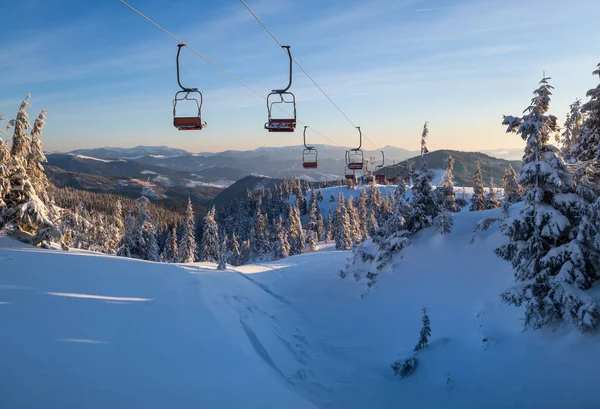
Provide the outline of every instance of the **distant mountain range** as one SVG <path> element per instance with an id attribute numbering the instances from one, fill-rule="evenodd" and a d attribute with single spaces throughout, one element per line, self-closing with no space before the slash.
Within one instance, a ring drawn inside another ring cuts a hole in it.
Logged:
<path id="1" fill-rule="evenodd" d="M 134 197 L 143 192 L 157 199 L 166 198 L 186 198 L 190 196 L 197 203 L 205 205 L 217 198 L 216 202 L 226 202 L 237 195 L 245 193 L 246 189 L 262 181 L 268 184 L 274 183 L 276 179 L 298 177 L 310 181 L 339 180 L 344 173 L 346 148 L 327 145 L 316 145 L 319 155 L 319 169 L 303 169 L 301 160 L 302 146 L 263 148 L 246 151 L 231 150 L 217 153 L 203 153 L 193 154 L 184 150 L 160 146 L 150 147 L 81 149 L 67 153 L 48 153 L 48 176 L 58 186 L 68 186 L 93 191 L 109 191 Z M 437 175 L 434 183 L 439 183 L 439 179 L 447 164 L 448 154 L 455 158 L 455 184 L 459 186 L 470 186 L 477 161 L 481 164 L 484 174 L 484 180 L 487 186 L 492 176 L 498 186 L 508 162 L 518 171 L 521 165 L 521 160 L 511 162 L 482 153 L 442 150 L 428 153 L 425 158 L 429 168 Z M 383 149 L 385 156 L 385 166 L 378 173 L 396 174 L 400 172 L 403 161 L 412 158 L 418 167 L 420 158 L 416 152 L 386 145 Z M 381 152 L 364 150 L 364 158 L 374 157 L 374 164 L 381 164 Z M 502 150 L 504 154 L 517 154 L 509 150 Z"/>

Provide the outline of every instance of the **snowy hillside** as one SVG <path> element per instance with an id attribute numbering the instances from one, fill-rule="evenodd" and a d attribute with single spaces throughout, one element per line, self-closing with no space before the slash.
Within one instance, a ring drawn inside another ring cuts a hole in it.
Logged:
<path id="1" fill-rule="evenodd" d="M 32 248 L 6 238 L 0 238 L 0 362 L 0 406 L 10 408 L 267 408 L 438 408 L 455 409 L 506 408 L 598 408 L 594 385 L 600 374 L 600 345 L 595 334 L 582 335 L 562 329 L 521 332 L 520 311 L 500 302 L 499 293 L 512 283 L 512 269 L 493 254 L 493 249 L 506 240 L 494 226 L 470 244 L 474 223 L 485 217 L 500 215 L 499 210 L 456 213 L 453 233 L 442 237 L 430 228 L 417 233 L 401 258 L 394 260 L 394 270 L 381 274 L 372 288 L 349 277 L 342 280 L 338 274 L 350 252 L 323 251 L 291 257 L 272 263 L 246 266 L 220 273 L 213 264 L 157 264 L 78 251 L 64 252 Z M 413 375 L 403 379 L 394 377 L 389 365 L 396 359 L 409 355 L 418 338 L 422 305 L 428 306 L 432 330 L 430 346 L 419 353 L 419 366 Z"/>

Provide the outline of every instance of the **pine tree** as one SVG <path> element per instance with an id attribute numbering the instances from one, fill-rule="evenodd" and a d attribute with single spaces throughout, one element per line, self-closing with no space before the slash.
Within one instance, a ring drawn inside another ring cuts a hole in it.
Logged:
<path id="1" fill-rule="evenodd" d="M 505 170 L 505 173 L 502 179 L 502 187 L 503 191 L 504 199 L 510 203 L 514 203 L 520 200 L 523 192 L 522 188 L 518 182 L 517 174 L 511 165 L 509 164 Z"/>
<path id="2" fill-rule="evenodd" d="M 423 128 L 421 140 L 421 160 L 423 160 L 423 156 L 429 152 L 426 146 L 426 141 L 428 137 L 429 133 L 428 126 L 428 122 L 425 122 Z"/>
<path id="3" fill-rule="evenodd" d="M 53 241 L 60 241 L 62 234 L 49 217 L 47 207 L 38 195 L 27 172 L 27 161 L 30 154 L 30 142 L 25 131 L 31 128 L 26 110 L 29 106 L 29 94 L 21 105 L 14 123 L 14 130 L 10 158 L 6 153 L 6 147 L 0 147 L 2 159 L 0 163 L 0 173 L 4 174 L 3 180 L 0 184 L 0 190 L 4 191 L 3 197 L 0 201 L 0 229 L 17 230 L 31 235 L 31 243 L 35 245 Z M 41 134 L 44 123 L 42 114 L 36 121 L 34 133 L 36 137 Z M 36 147 L 36 156 L 41 152 L 41 141 Z M 42 173 L 39 182 L 46 180 Z M 42 195 L 47 197 L 45 190 Z"/>
<path id="4" fill-rule="evenodd" d="M 287 236 L 285 229 L 284 229 L 282 217 L 280 216 L 275 223 L 272 224 L 270 231 L 270 242 L 272 245 L 272 253 L 275 260 L 285 258 L 289 256 L 290 252 L 290 244 L 288 243 Z"/>
<path id="5" fill-rule="evenodd" d="M 300 212 L 297 206 L 295 205 L 290 208 L 290 212 L 289 217 L 287 221 L 287 231 L 288 239 L 290 246 L 290 255 L 303 254 L 305 246 L 306 238 L 302 225 L 300 216 Z"/>
<path id="6" fill-rule="evenodd" d="M 479 162 L 477 162 L 476 167 L 476 171 L 473 177 L 473 193 L 471 199 L 470 211 L 480 211 L 486 209 L 486 202 L 484 192 L 483 173 Z"/>
<path id="7" fill-rule="evenodd" d="M 165 245 L 163 261 L 170 263 L 177 262 L 179 259 L 179 255 L 177 237 L 177 231 L 174 225 L 171 230 L 168 234 L 167 240 Z"/>
<path id="8" fill-rule="evenodd" d="M 215 218 L 215 207 L 213 206 L 204 219 L 204 226 L 202 231 L 202 235 L 200 255 L 200 261 L 219 262 L 219 254 L 220 244 L 218 227 Z"/>
<path id="9" fill-rule="evenodd" d="M 434 219 L 433 224 L 437 231 L 441 234 L 447 234 L 451 232 L 454 222 L 451 213 L 446 210 L 447 209 L 442 209 L 439 213 Z"/>
<path id="10" fill-rule="evenodd" d="M 557 138 L 561 145 L 561 151 L 566 161 L 571 163 L 573 149 L 574 145 L 579 141 L 581 133 L 582 118 L 581 107 L 581 100 L 578 99 L 570 105 L 570 111 L 567 115 L 564 127 L 564 131 L 559 139 Z"/>
<path id="11" fill-rule="evenodd" d="M 461 210 L 456 203 L 456 196 L 454 188 L 453 177 L 454 177 L 453 172 L 455 161 L 451 154 L 448 158 L 448 165 L 445 171 L 440 185 L 438 188 L 443 201 L 443 208 L 451 212 L 457 212 Z"/>
<path id="12" fill-rule="evenodd" d="M 254 221 L 254 225 L 252 229 L 251 244 L 251 251 L 250 255 L 251 259 L 258 260 L 267 258 L 270 252 L 271 248 L 269 241 L 268 222 L 266 218 L 259 207 L 258 207 L 255 214 Z"/>
<path id="13" fill-rule="evenodd" d="M 516 216 L 506 221 L 505 231 L 511 242 L 496 249 L 496 254 L 512 264 L 517 284 L 503 293 L 501 298 L 507 303 L 525 307 L 524 325 L 536 329 L 554 322 L 565 320 L 572 322 L 580 331 L 587 331 L 596 327 L 600 319 L 600 311 L 596 303 L 584 290 L 589 289 L 598 278 L 596 270 L 600 257 L 593 241 L 595 227 L 587 213 L 591 209 L 581 197 L 573 194 L 573 186 L 565 165 L 556 148 L 548 143 L 551 135 L 558 130 L 555 117 L 548 114 L 552 87 L 548 83 L 548 79 L 544 77 L 523 117 L 504 116 L 503 124 L 508 126 L 507 132 L 517 133 L 527 142 L 519 181 L 527 191 L 524 197 L 525 208 Z"/>
<path id="14" fill-rule="evenodd" d="M 369 232 L 370 222 L 369 215 L 367 207 L 367 197 L 366 190 L 362 189 L 360 193 L 358 205 L 358 218 L 360 231 L 360 235 L 364 240 L 369 236 Z"/>
<path id="15" fill-rule="evenodd" d="M 317 193 L 317 199 L 319 202 L 323 202 L 324 199 L 323 194 L 321 189 L 319 189 Z M 326 185 L 326 180 L 325 183 Z"/>
<path id="16" fill-rule="evenodd" d="M 131 258 L 136 252 L 136 248 L 137 244 L 134 237 L 135 233 L 134 227 L 135 223 L 134 217 L 130 211 L 125 218 L 124 224 L 125 228 L 124 234 L 121 239 L 117 247 L 117 256 Z M 77 242 L 74 242 L 74 243 L 77 248 Z"/>
<path id="17" fill-rule="evenodd" d="M 188 198 L 188 204 L 186 210 L 182 235 L 178 251 L 178 261 L 181 263 L 193 263 L 196 259 L 196 253 L 197 249 L 196 240 L 196 235 L 195 220 L 192 203 L 190 198 Z"/>
<path id="18" fill-rule="evenodd" d="M 332 210 L 329 210 L 327 218 L 325 225 L 325 242 L 331 242 L 333 237 L 333 217 L 331 211 Z"/>
<path id="19" fill-rule="evenodd" d="M 330 196 L 329 202 L 331 203 L 335 202 L 335 198 L 333 193 L 331 193 Z"/>
<path id="20" fill-rule="evenodd" d="M 223 234 L 223 240 L 222 240 L 218 249 L 218 263 L 217 270 L 226 270 L 226 266 L 227 262 L 226 263 L 227 245 L 227 238 L 225 234 Z"/>
<path id="21" fill-rule="evenodd" d="M 579 138 L 573 146 L 571 156 L 579 162 L 583 162 L 590 161 L 597 158 L 600 145 L 600 83 L 596 88 L 590 89 L 586 94 L 590 99 L 588 102 L 582 105 L 581 110 L 583 117 Z M 597 68 L 592 74 L 600 76 L 600 63 Z"/>
<path id="22" fill-rule="evenodd" d="M 235 266 L 239 265 L 241 261 L 240 258 L 241 255 L 240 248 L 237 236 L 235 232 L 233 232 L 230 240 L 229 243 L 228 249 L 229 259 L 230 264 L 234 265 Z"/>
<path id="23" fill-rule="evenodd" d="M 311 193 L 310 203 L 309 205 L 310 209 L 307 221 L 307 236 L 306 238 L 308 247 L 310 251 L 315 251 L 318 240 L 319 235 L 318 224 L 318 216 L 319 212 L 316 194 L 315 194 L 314 189 Z"/>
<path id="24" fill-rule="evenodd" d="M 500 202 L 496 195 L 493 179 L 494 178 L 491 178 L 488 193 L 485 199 L 486 207 L 486 209 L 494 209 L 500 207 Z"/>
<path id="25" fill-rule="evenodd" d="M 325 224 L 321 213 L 319 213 L 317 218 L 317 222 L 318 240 L 323 242 L 326 238 Z"/>
<path id="26" fill-rule="evenodd" d="M 424 306 L 422 309 L 422 327 L 419 340 L 414 349 L 415 352 L 423 349 L 428 346 L 428 340 L 431 335 L 430 320 L 427 314 L 427 308 Z"/>
<path id="27" fill-rule="evenodd" d="M 336 208 L 334 228 L 336 250 L 347 250 L 351 248 L 352 240 L 350 230 L 350 222 L 347 211 L 343 195 L 342 195 L 340 191 L 338 198 L 338 207 Z"/>
<path id="28" fill-rule="evenodd" d="M 438 206 L 436 202 L 436 198 L 432 189 L 432 176 L 427 167 L 427 163 L 423 160 L 421 169 L 415 172 L 413 178 L 414 183 L 412 188 L 413 196 L 412 204 L 413 210 L 414 228 L 417 230 L 430 226 L 438 212 Z"/>
<path id="29" fill-rule="evenodd" d="M 159 261 L 159 250 L 156 238 L 156 231 L 154 223 L 146 211 L 150 201 L 144 196 L 142 196 L 135 201 L 138 203 L 138 213 L 136 218 L 134 227 L 136 243 L 136 255 L 145 260 L 152 261 Z"/>

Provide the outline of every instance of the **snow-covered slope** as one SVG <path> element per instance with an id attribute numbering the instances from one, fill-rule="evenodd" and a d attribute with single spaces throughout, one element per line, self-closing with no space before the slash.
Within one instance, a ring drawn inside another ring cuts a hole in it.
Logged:
<path id="1" fill-rule="evenodd" d="M 121 408 L 255 408 L 472 408 L 597 408 L 596 380 L 600 375 L 598 334 L 579 335 L 563 329 L 521 332 L 520 310 L 501 303 L 498 294 L 512 282 L 510 266 L 495 257 L 492 250 L 506 239 L 494 228 L 480 234 L 470 245 L 473 223 L 487 216 L 498 216 L 500 210 L 456 213 L 454 231 L 442 237 L 430 229 L 422 230 L 395 263 L 395 270 L 379 275 L 376 285 L 368 289 L 366 282 L 337 276 L 349 253 L 323 250 L 274 262 L 218 272 L 213 264 L 164 265 L 74 251 L 67 253 L 25 247 L 8 239 L 0 239 L 0 363 L 0 402 L 2 407 Z M 403 379 L 394 377 L 390 365 L 395 359 L 408 356 L 418 339 L 422 306 L 427 305 L 432 327 L 431 345 L 419 354 L 419 365 L 414 375 Z"/>

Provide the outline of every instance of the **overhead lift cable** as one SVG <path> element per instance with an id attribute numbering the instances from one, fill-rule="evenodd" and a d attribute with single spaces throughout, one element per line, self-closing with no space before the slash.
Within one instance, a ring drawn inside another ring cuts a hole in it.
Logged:
<path id="1" fill-rule="evenodd" d="M 176 41 L 180 44 L 184 44 L 187 48 L 210 64 L 244 87 L 264 100 L 268 99 L 253 88 L 242 81 L 213 61 L 190 46 L 185 42 L 164 28 L 141 12 L 123 0 L 118 0 L 123 4 L 140 16 L 156 27 Z M 314 132 L 334 145 L 339 147 L 339 145 L 323 134 L 311 127 Z M 305 122 L 298 120 L 298 122 L 304 125 L 308 125 Z M 281 109 L 284 112 L 288 114 L 285 110 Z"/>
<path id="2" fill-rule="evenodd" d="M 325 91 L 309 74 L 296 59 L 292 56 L 292 60 L 298 67 L 309 79 L 321 92 L 329 101 L 345 118 L 354 128 L 358 127 L 333 100 Z M 240 0 L 245 7 L 253 16 L 257 21 L 273 39 L 281 48 L 283 45 L 277 38 L 273 33 L 262 21 L 258 16 L 250 7 L 244 0 Z M 362 136 L 375 148 L 376 148 L 375 144 L 368 138 L 363 134 Z"/>

